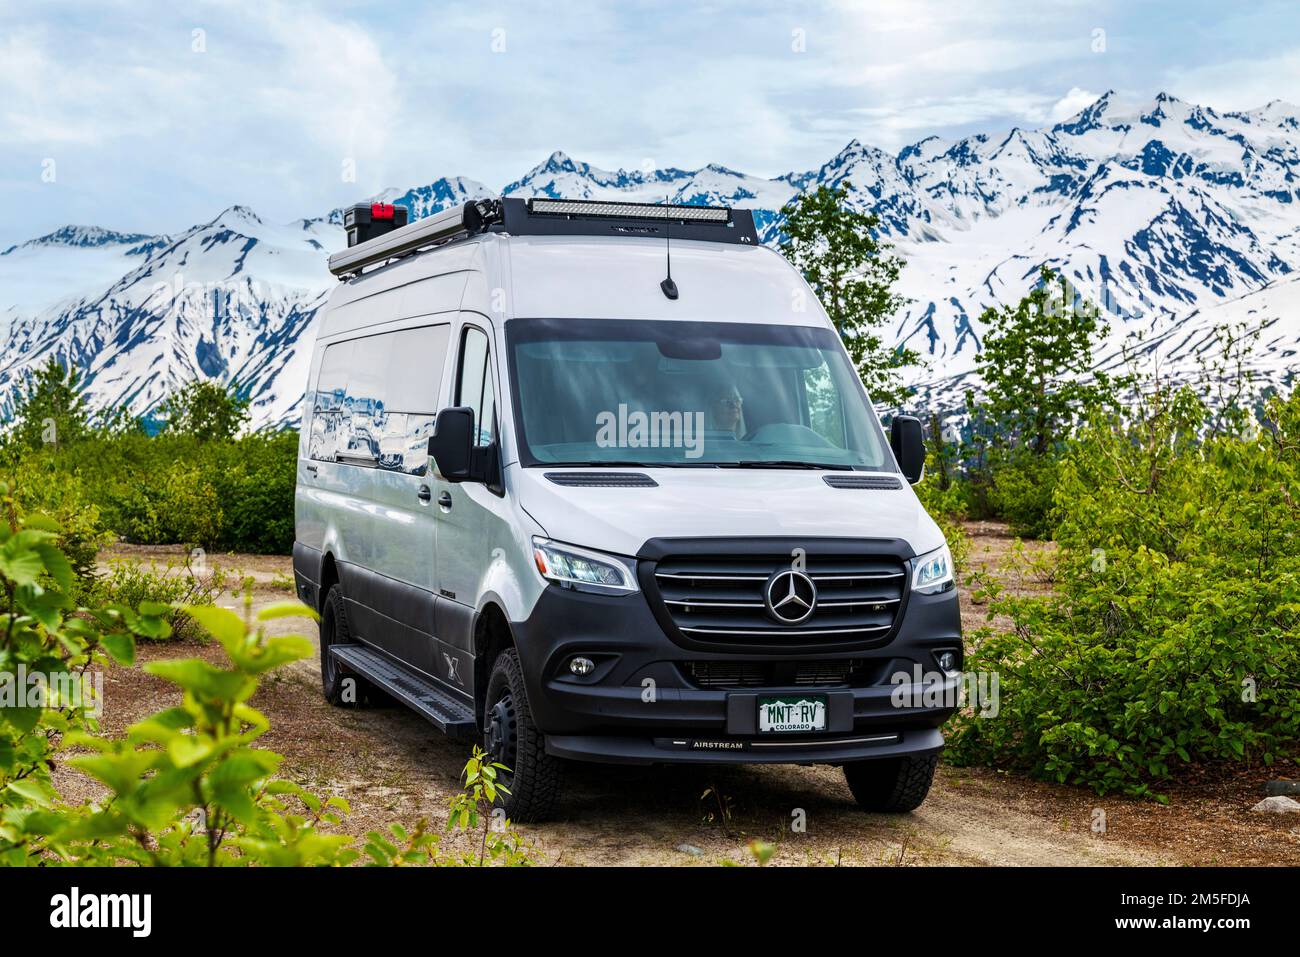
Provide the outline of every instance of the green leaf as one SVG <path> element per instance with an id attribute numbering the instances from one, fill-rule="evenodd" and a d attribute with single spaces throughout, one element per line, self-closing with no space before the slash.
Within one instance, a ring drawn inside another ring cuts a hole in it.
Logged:
<path id="1" fill-rule="evenodd" d="M 290 617 L 299 617 L 308 618 L 314 621 L 319 620 L 318 614 L 306 604 L 295 600 L 272 603 L 261 610 L 257 615 L 258 621 L 267 621 L 279 618 Z"/>
<path id="2" fill-rule="evenodd" d="M 130 633 L 110 632 L 101 636 L 101 645 L 109 655 L 117 664 L 129 667 L 135 663 L 135 643 L 134 638 Z"/>
<path id="3" fill-rule="evenodd" d="M 212 605 L 183 605 L 181 610 L 221 643 L 228 653 L 242 645 L 246 637 L 246 631 L 243 620 L 234 611 Z"/>
<path id="4" fill-rule="evenodd" d="M 145 671 L 173 682 L 200 700 L 234 702 L 242 702 L 252 695 L 257 683 L 244 675 L 219 669 L 200 659 L 169 659 L 146 663 L 143 667 Z"/>
<path id="5" fill-rule="evenodd" d="M 47 572 L 58 586 L 60 591 L 68 592 L 72 589 L 74 577 L 73 568 L 64 553 L 54 544 L 50 542 L 40 542 L 33 545 L 34 549 L 41 558 Z"/>
<path id="6" fill-rule="evenodd" d="M 38 724 L 43 710 L 38 707 L 2 707 L 0 711 L 0 726 L 7 724 L 16 730 L 21 735 L 29 732 Z"/>
<path id="7" fill-rule="evenodd" d="M 166 741 L 166 752 L 177 768 L 188 768 L 205 761 L 213 755 L 214 743 L 210 737 L 180 733 L 172 736 Z"/>
<path id="8" fill-rule="evenodd" d="M 57 794 L 51 785 L 32 777 L 11 781 L 6 787 L 7 791 L 16 794 L 35 805 L 47 808 L 51 806 L 57 798 Z"/>
<path id="9" fill-rule="evenodd" d="M 0 574 L 17 585 L 31 585 L 37 582 L 45 567 L 40 555 L 31 548 L 15 548 L 12 539 L 0 551 Z"/>

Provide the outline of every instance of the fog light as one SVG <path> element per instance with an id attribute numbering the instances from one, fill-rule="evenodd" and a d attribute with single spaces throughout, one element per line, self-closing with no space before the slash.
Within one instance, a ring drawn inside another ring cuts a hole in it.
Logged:
<path id="1" fill-rule="evenodd" d="M 940 668 L 943 672 L 953 673 L 958 670 L 958 654 L 954 651 L 949 650 L 940 652 L 937 656 L 937 661 Z"/>
<path id="2" fill-rule="evenodd" d="M 571 673 L 577 676 L 585 676 L 591 673 L 594 669 L 594 663 L 591 659 L 584 657 L 573 657 L 569 663 L 569 669 Z"/>

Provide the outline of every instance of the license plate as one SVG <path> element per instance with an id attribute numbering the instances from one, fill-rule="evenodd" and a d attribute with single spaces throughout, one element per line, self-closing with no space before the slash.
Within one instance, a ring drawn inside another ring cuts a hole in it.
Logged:
<path id="1" fill-rule="evenodd" d="M 819 695 L 763 697 L 758 698 L 758 731 L 768 733 L 780 733 L 822 731 L 826 729 L 826 698 Z"/>

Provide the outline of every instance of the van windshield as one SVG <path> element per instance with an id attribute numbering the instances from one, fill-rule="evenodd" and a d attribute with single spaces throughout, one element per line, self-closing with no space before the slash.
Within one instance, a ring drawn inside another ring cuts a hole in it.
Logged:
<path id="1" fill-rule="evenodd" d="M 756 467 L 897 470 L 876 416 L 832 329 L 751 324 L 644 320 L 516 319 L 506 323 L 510 381 L 521 462 L 526 466 Z"/>

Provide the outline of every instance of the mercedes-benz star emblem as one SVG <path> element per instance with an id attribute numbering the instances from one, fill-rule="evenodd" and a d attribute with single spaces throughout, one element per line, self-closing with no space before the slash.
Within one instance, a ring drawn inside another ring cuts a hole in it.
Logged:
<path id="1" fill-rule="evenodd" d="M 776 620 L 784 624 L 797 624 L 804 621 L 813 613 L 817 598 L 817 590 L 811 578 L 802 572 L 792 569 L 784 569 L 777 572 L 768 580 L 765 591 L 765 601 L 768 612 Z"/>

